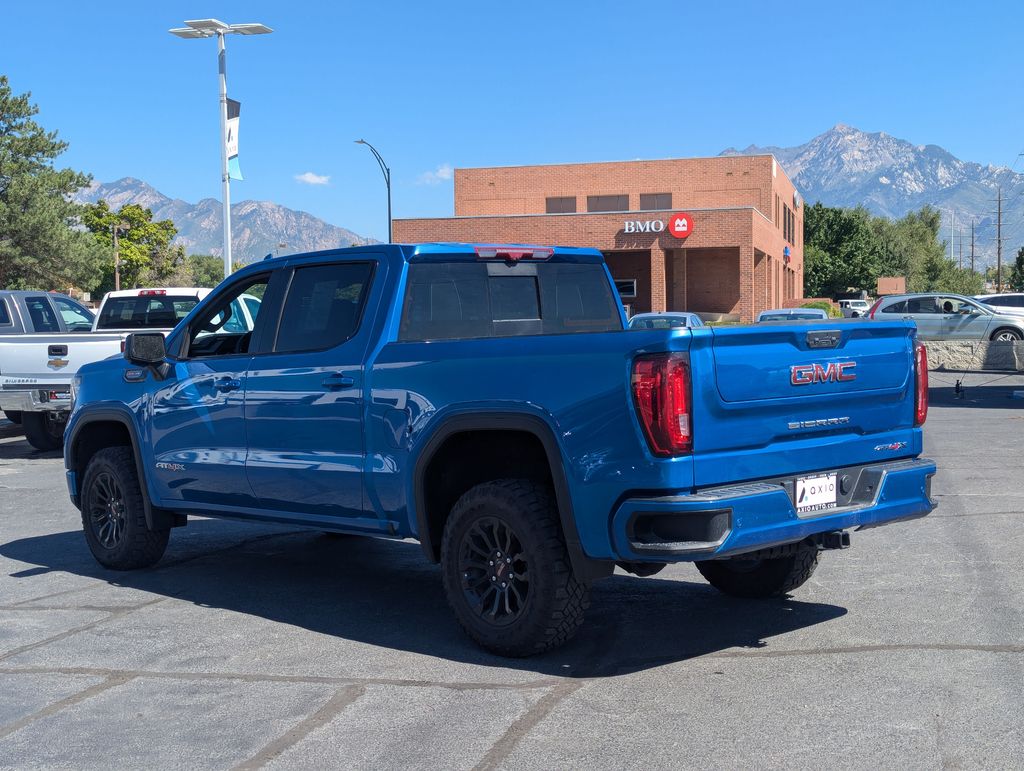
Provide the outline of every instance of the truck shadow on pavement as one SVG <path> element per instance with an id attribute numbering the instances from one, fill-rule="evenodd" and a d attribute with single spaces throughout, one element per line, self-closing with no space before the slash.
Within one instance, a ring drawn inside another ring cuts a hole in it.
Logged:
<path id="1" fill-rule="evenodd" d="M 725 597 L 704 583 L 692 566 L 670 567 L 673 578 L 638 578 L 619 574 L 594 584 L 586 624 L 568 645 L 544 655 L 525 659 L 503 659 L 480 650 L 459 628 L 444 599 L 438 566 L 427 563 L 418 544 L 353 537 L 334 538 L 314 532 L 250 527 L 226 521 L 192 520 L 187 528 L 174 530 L 166 557 L 155 568 L 131 573 L 107 571 L 94 562 L 79 531 L 28 537 L 0 545 L 3 557 L 37 566 L 12 573 L 10 578 L 28 580 L 42 572 L 63 571 L 195 604 L 203 609 L 225 609 L 337 638 L 466 663 L 570 677 L 605 677 L 629 673 L 725 650 L 766 648 L 768 639 L 832 620 L 847 613 L 843 607 L 794 599 L 743 601 Z M 221 645 L 214 637 L 207 654 Z M 210 633 L 219 627 L 211 618 Z"/>

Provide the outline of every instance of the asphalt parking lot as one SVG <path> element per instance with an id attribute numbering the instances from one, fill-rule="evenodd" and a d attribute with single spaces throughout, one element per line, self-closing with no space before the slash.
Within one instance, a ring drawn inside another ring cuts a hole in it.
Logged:
<path id="1" fill-rule="evenodd" d="M 1021 460 L 1024 401 L 1008 398 L 1024 379 L 969 375 L 965 399 L 953 398 L 953 375 L 935 372 L 925 450 L 941 467 L 932 490 L 941 506 L 926 519 L 853 535 L 853 549 L 825 554 L 817 574 L 790 599 L 762 603 L 728 599 L 709 587 L 689 564 L 644 580 L 620 573 L 594 587 L 587 625 L 570 645 L 545 657 L 511 662 L 480 652 L 462 635 L 443 600 L 438 569 L 426 563 L 414 543 L 331 538 L 312 532 L 198 519 L 174 533 L 162 564 L 145 572 L 115 573 L 99 568 L 87 550 L 56 453 L 34 453 L 13 425 L 0 421 L 0 767 L 133 768 L 455 768 L 880 767 L 1019 767 L 1024 753 L 1024 475 Z"/>

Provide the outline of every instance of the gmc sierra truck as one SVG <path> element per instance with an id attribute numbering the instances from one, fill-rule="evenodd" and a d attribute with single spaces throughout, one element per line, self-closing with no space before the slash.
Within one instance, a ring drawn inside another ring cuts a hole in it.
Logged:
<path id="1" fill-rule="evenodd" d="M 64 453 L 71 499 L 81 511 L 86 543 L 100 564 L 117 570 L 152 566 L 164 554 L 170 531 L 193 515 L 282 523 L 324 531 L 420 541 L 426 558 L 439 563 L 448 603 L 468 636 L 495 653 L 521 657 L 566 642 L 582 622 L 590 585 L 619 567 L 638 575 L 652 575 L 669 563 L 689 561 L 723 593 L 754 598 L 784 595 L 807 581 L 825 550 L 848 547 L 851 532 L 924 516 L 934 508 L 929 492 L 935 464 L 920 457 L 928 401 L 926 355 L 906 320 L 790 322 L 721 328 L 627 329 L 614 283 L 599 251 L 587 249 L 455 244 L 377 245 L 265 260 L 231 275 L 169 334 L 134 333 L 122 357 L 87 365 L 77 375 Z M 231 316 L 232 301 L 246 293 L 263 298 L 253 331 L 218 335 Z"/>

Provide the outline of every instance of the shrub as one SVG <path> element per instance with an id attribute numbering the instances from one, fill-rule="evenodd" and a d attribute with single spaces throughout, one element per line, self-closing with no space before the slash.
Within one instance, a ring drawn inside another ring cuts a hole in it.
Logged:
<path id="1" fill-rule="evenodd" d="M 801 307 L 806 308 L 810 308 L 823 310 L 827 313 L 829 317 L 840 317 L 841 313 L 833 304 L 824 300 L 818 300 L 802 304 Z"/>

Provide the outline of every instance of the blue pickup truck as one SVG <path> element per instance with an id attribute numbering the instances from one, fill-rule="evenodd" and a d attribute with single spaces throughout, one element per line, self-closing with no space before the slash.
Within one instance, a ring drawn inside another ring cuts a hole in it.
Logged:
<path id="1" fill-rule="evenodd" d="M 368 246 L 266 260 L 231 275 L 168 334 L 135 333 L 126 342 L 125 356 L 84 366 L 74 382 L 74 406 L 66 431 L 65 460 L 71 499 L 80 508 L 87 544 L 100 564 L 113 569 L 145 568 L 161 559 L 171 530 L 196 515 L 280 523 L 332 532 L 419 540 L 427 558 L 439 563 L 448 603 L 467 634 L 490 651 L 518 657 L 564 643 L 581 625 L 591 583 L 620 568 L 649 576 L 672 562 L 692 561 L 711 584 L 732 596 L 769 597 L 789 593 L 810 578 L 822 551 L 849 546 L 849 532 L 927 515 L 934 506 L 929 494 L 935 464 L 920 457 L 928 394 L 925 353 L 908 321 L 789 323 L 711 329 L 627 329 L 613 281 L 599 251 L 587 249 L 453 244 Z M 254 330 L 231 333 L 232 301 L 244 293 L 262 299 Z"/>

